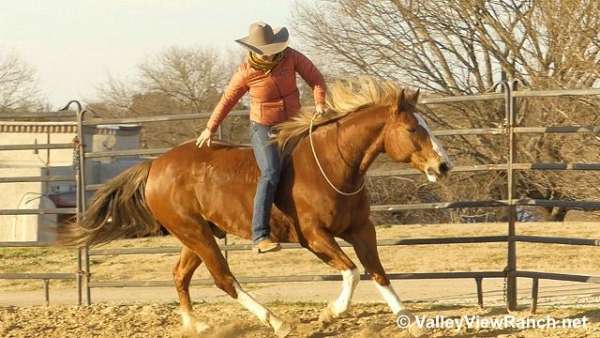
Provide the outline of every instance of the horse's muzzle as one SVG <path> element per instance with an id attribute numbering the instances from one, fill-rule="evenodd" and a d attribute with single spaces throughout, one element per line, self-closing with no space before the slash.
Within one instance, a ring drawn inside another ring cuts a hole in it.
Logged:
<path id="1" fill-rule="evenodd" d="M 440 175 L 440 176 L 444 177 L 447 176 L 450 170 L 450 166 L 445 162 L 442 162 L 439 166 L 438 170 Z"/>

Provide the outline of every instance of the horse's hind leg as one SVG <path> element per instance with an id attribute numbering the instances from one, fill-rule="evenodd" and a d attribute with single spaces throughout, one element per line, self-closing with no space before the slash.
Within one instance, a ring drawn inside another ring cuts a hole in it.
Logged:
<path id="1" fill-rule="evenodd" d="M 166 225 L 170 232 L 182 242 L 187 247 L 202 259 L 213 278 L 216 286 L 223 290 L 260 319 L 265 324 L 271 326 L 274 330 L 276 335 L 283 337 L 290 333 L 292 327 L 280 319 L 263 306 L 256 301 L 242 289 L 232 274 L 226 261 L 221 252 L 209 226 L 205 221 L 183 221 L 177 222 L 177 226 L 170 226 Z"/>
<path id="2" fill-rule="evenodd" d="M 180 308 L 182 319 L 183 331 L 191 331 L 196 333 L 200 333 L 208 329 L 208 325 L 201 322 L 194 318 L 192 310 L 192 306 L 189 291 L 189 286 L 194 272 L 203 261 L 190 249 L 184 246 L 181 251 L 180 256 L 173 270 L 173 276 L 180 303 Z"/>

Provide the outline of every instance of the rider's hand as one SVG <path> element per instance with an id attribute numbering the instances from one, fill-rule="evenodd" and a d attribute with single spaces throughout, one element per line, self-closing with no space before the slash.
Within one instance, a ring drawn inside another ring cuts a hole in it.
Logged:
<path id="1" fill-rule="evenodd" d="M 207 146 L 211 146 L 212 134 L 208 129 L 204 129 L 206 130 L 203 130 L 199 137 L 197 138 L 196 143 L 197 146 L 200 147 L 206 142 Z"/>
<path id="2" fill-rule="evenodd" d="M 318 104 L 315 106 L 315 110 L 317 115 L 321 115 L 325 113 L 326 113 L 327 109 L 325 105 L 323 104 Z"/>

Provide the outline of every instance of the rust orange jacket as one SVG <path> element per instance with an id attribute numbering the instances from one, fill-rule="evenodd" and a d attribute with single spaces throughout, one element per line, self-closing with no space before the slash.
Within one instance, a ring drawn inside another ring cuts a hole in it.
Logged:
<path id="1" fill-rule="evenodd" d="M 296 72 L 308 83 L 313 90 L 314 99 L 316 104 L 324 104 L 326 87 L 323 76 L 310 60 L 300 52 L 288 47 L 284 52 L 284 56 L 268 75 L 263 71 L 252 68 L 247 61 L 241 64 L 231 79 L 223 95 L 213 111 L 206 127 L 212 132 L 216 131 L 219 125 L 244 94 L 249 91 L 251 97 L 250 120 L 267 125 L 273 125 L 284 121 L 295 115 L 300 109 L 299 92 L 296 85 Z"/>

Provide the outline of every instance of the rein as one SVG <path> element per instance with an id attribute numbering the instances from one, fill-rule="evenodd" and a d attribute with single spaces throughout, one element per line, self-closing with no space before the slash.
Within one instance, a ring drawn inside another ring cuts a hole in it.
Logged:
<path id="1" fill-rule="evenodd" d="M 319 115 L 314 113 L 310 121 L 309 128 L 309 139 L 312 152 L 315 160 L 320 171 L 322 175 L 325 179 L 328 184 L 338 193 L 345 196 L 352 196 L 357 194 L 363 190 L 366 182 L 363 177 L 362 183 L 358 189 L 352 192 L 345 192 L 335 187 L 335 186 L 330 180 L 325 173 L 321 165 L 317 156 L 315 148 L 313 143 L 312 132 L 314 119 Z"/>

